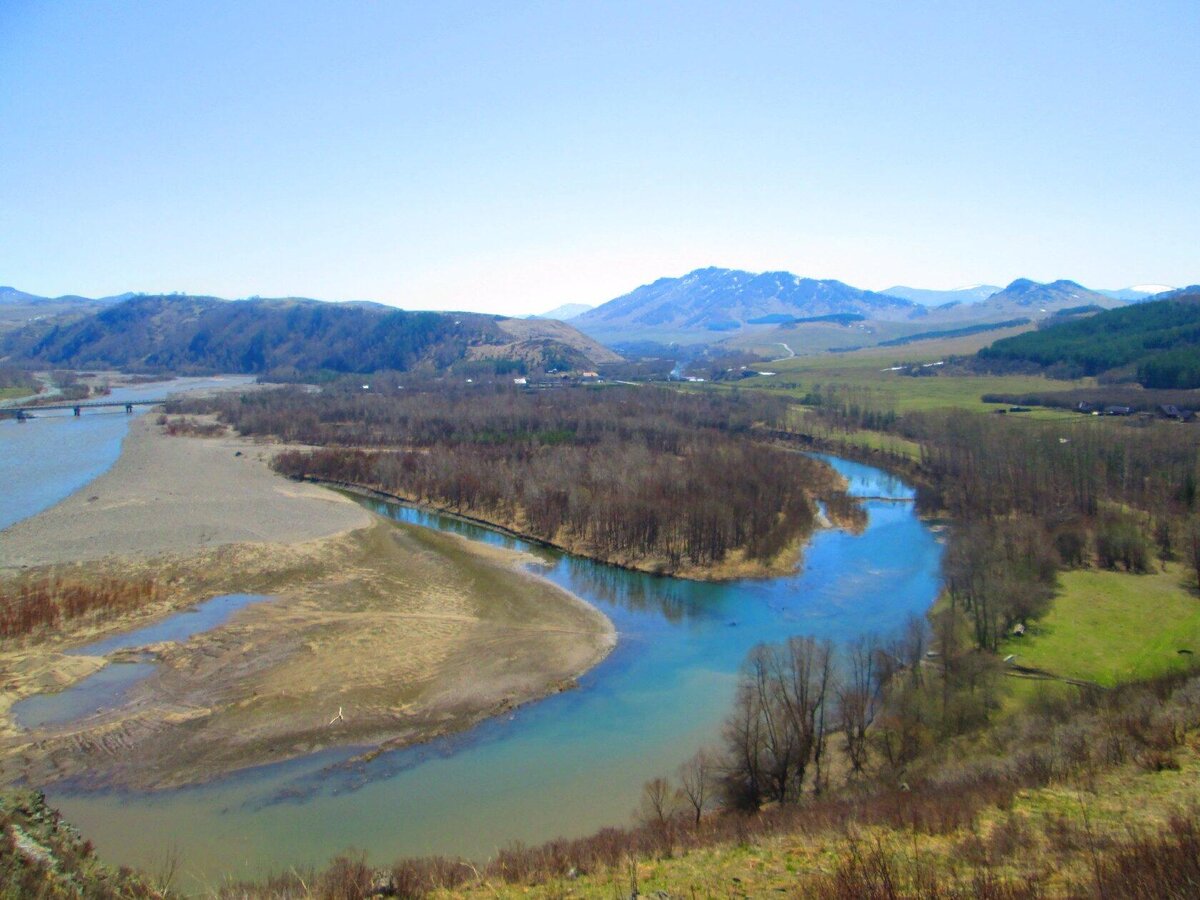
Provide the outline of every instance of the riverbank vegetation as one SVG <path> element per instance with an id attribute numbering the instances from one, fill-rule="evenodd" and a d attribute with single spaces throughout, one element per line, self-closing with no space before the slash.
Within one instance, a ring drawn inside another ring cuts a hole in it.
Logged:
<path id="1" fill-rule="evenodd" d="M 846 495 L 840 478 L 823 462 L 755 440 L 754 425 L 778 422 L 787 404 L 770 397 L 682 393 L 650 387 L 568 388 L 539 392 L 481 386 L 472 390 L 357 392 L 329 390 L 317 394 L 287 390 L 214 400 L 199 408 L 213 411 L 242 434 L 320 445 L 322 449 L 279 453 L 273 465 L 282 474 L 364 487 L 492 523 L 574 552 L 630 567 L 691 577 L 727 577 L 785 571 L 793 567 L 801 543 L 817 524 L 819 499 L 833 518 L 849 525 L 861 522 L 862 512 Z"/>
<path id="2" fill-rule="evenodd" d="M 86 618 L 96 622 L 116 617 L 156 602 L 161 597 L 161 589 L 155 579 L 149 576 L 124 578 L 97 576 L 83 578 L 58 575 L 19 575 L 0 579 L 0 638 L 15 639 L 48 629 L 55 629 Z"/>
<path id="3" fill-rule="evenodd" d="M 158 879 L 124 868 L 115 869 L 98 860 L 90 840 L 85 840 L 52 809 L 47 806 L 43 795 L 34 790 L 0 792 L 0 896 L 7 898 L 44 898 L 48 900 L 83 897 L 105 900 L 168 897 L 174 877 L 174 867 L 164 867 Z"/>

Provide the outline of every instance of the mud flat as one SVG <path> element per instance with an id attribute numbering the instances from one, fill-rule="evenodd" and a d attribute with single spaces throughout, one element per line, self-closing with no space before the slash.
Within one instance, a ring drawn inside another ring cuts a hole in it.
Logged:
<path id="1" fill-rule="evenodd" d="M 157 602 L 117 619 L 72 622 L 62 633 L 6 642 L 0 653 L 0 783 L 23 778 L 38 785 L 64 779 L 102 786 L 153 788 L 196 783 L 239 769 L 347 744 L 370 749 L 423 741 L 573 684 L 573 679 L 601 660 L 616 642 L 612 625 L 596 609 L 523 569 L 524 555 L 381 519 L 334 491 L 284 480 L 266 467 L 274 448 L 231 437 L 168 437 L 148 415 L 133 426 L 114 468 L 55 507 L 0 532 L 0 580 L 55 575 L 71 578 L 152 578 L 162 588 Z M 94 671 L 104 661 L 71 654 L 72 648 L 152 621 L 223 592 L 265 594 L 274 599 L 244 607 L 223 625 L 185 641 L 153 645 L 141 655 L 158 662 L 153 675 L 136 684 L 119 705 L 61 725 L 22 730 L 7 713 L 13 702 L 32 694 L 68 686 Z"/>

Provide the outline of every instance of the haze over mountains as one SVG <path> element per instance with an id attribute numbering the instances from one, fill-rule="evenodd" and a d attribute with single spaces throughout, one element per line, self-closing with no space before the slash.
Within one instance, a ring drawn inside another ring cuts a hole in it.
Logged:
<path id="1" fill-rule="evenodd" d="M 561 321 L 568 321 L 591 310 L 595 307 L 591 304 L 573 303 L 569 303 L 558 306 L 546 312 L 531 316 L 531 318 L 549 319 L 553 319 Z"/>
<path id="2" fill-rule="evenodd" d="M 909 287 L 897 285 L 886 289 L 883 293 L 907 299 L 924 305 L 937 306 L 952 302 L 969 303 L 981 301 L 1003 289 L 998 285 L 978 284 L 950 290 L 935 290 Z"/>

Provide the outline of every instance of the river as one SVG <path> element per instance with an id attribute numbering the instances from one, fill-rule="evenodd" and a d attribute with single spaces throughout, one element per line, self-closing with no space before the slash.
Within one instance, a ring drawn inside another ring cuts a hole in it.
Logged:
<path id="1" fill-rule="evenodd" d="M 869 523 L 859 536 L 839 530 L 820 530 L 806 549 L 802 571 L 792 577 L 710 584 L 636 573 L 526 544 L 468 522 L 364 498 L 367 507 L 405 523 L 459 532 L 470 538 L 534 553 L 543 576 L 599 607 L 620 632 L 616 650 L 572 690 L 526 706 L 460 736 L 382 755 L 365 765 L 346 765 L 354 747 L 248 771 L 203 786 L 155 793 L 83 793 L 58 785 L 48 795 L 110 861 L 156 869 L 169 854 L 179 853 L 184 889 L 214 887 L 223 876 L 244 877 L 293 866 L 320 865 L 337 852 L 355 847 L 380 864 L 402 855 L 440 853 L 485 858 L 507 843 L 585 834 L 601 826 L 628 823 L 644 780 L 671 772 L 697 748 L 718 738 L 722 719 L 730 707 L 737 669 L 753 645 L 801 633 L 843 642 L 868 632 L 886 634 L 929 607 L 937 592 L 941 548 L 934 533 L 916 517 L 912 502 L 866 501 Z M 912 489 L 878 469 L 826 456 L 860 496 L 911 498 Z M 62 497 L 62 485 L 48 485 L 48 493 Z"/>
<path id="2" fill-rule="evenodd" d="M 148 407 L 135 407 L 132 416 L 119 407 L 114 409 L 86 410 L 77 418 L 68 410 L 32 412 L 38 417 L 24 424 L 7 417 L 0 419 L 0 483 L 3 487 L 3 499 L 0 505 L 0 530 L 47 508 L 90 482 L 110 468 L 119 456 L 121 442 L 128 430 L 130 418 L 144 414 Z M 175 393 L 233 387 L 254 382 L 252 376 L 225 376 L 212 378 L 184 378 L 113 389 L 109 395 L 93 398 L 93 402 L 125 402 L 157 399 Z"/>

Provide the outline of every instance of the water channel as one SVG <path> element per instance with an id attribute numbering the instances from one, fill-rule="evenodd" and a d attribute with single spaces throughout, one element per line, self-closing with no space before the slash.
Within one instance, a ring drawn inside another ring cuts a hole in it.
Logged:
<path id="1" fill-rule="evenodd" d="M 344 765 L 358 748 L 346 748 L 240 773 L 203 786 L 150 794 L 78 792 L 63 784 L 49 791 L 50 798 L 110 861 L 154 868 L 169 852 L 179 852 L 186 889 L 212 887 L 224 876 L 239 877 L 323 862 L 338 851 L 357 847 L 379 863 L 403 855 L 439 853 L 485 858 L 506 843 L 583 834 L 602 826 L 627 823 L 644 780 L 670 772 L 699 746 L 715 741 L 730 704 L 736 672 L 750 647 L 802 633 L 842 642 L 867 632 L 885 634 L 927 609 L 936 595 L 941 548 L 932 530 L 917 518 L 910 502 L 866 500 L 870 522 L 860 535 L 830 529 L 815 534 L 798 575 L 773 579 L 711 584 L 640 574 L 540 548 L 456 519 L 364 498 L 366 506 L 397 521 L 399 527 L 429 527 L 459 532 L 472 539 L 527 550 L 538 558 L 541 575 L 599 607 L 614 623 L 621 637 L 612 655 L 581 679 L 578 689 L 546 698 L 453 738 L 381 755 L 367 764 Z M 878 469 L 834 458 L 826 459 L 850 480 L 853 492 L 864 497 L 911 498 L 910 488 Z M 49 485 L 49 493 L 65 496 L 60 485 Z"/>

